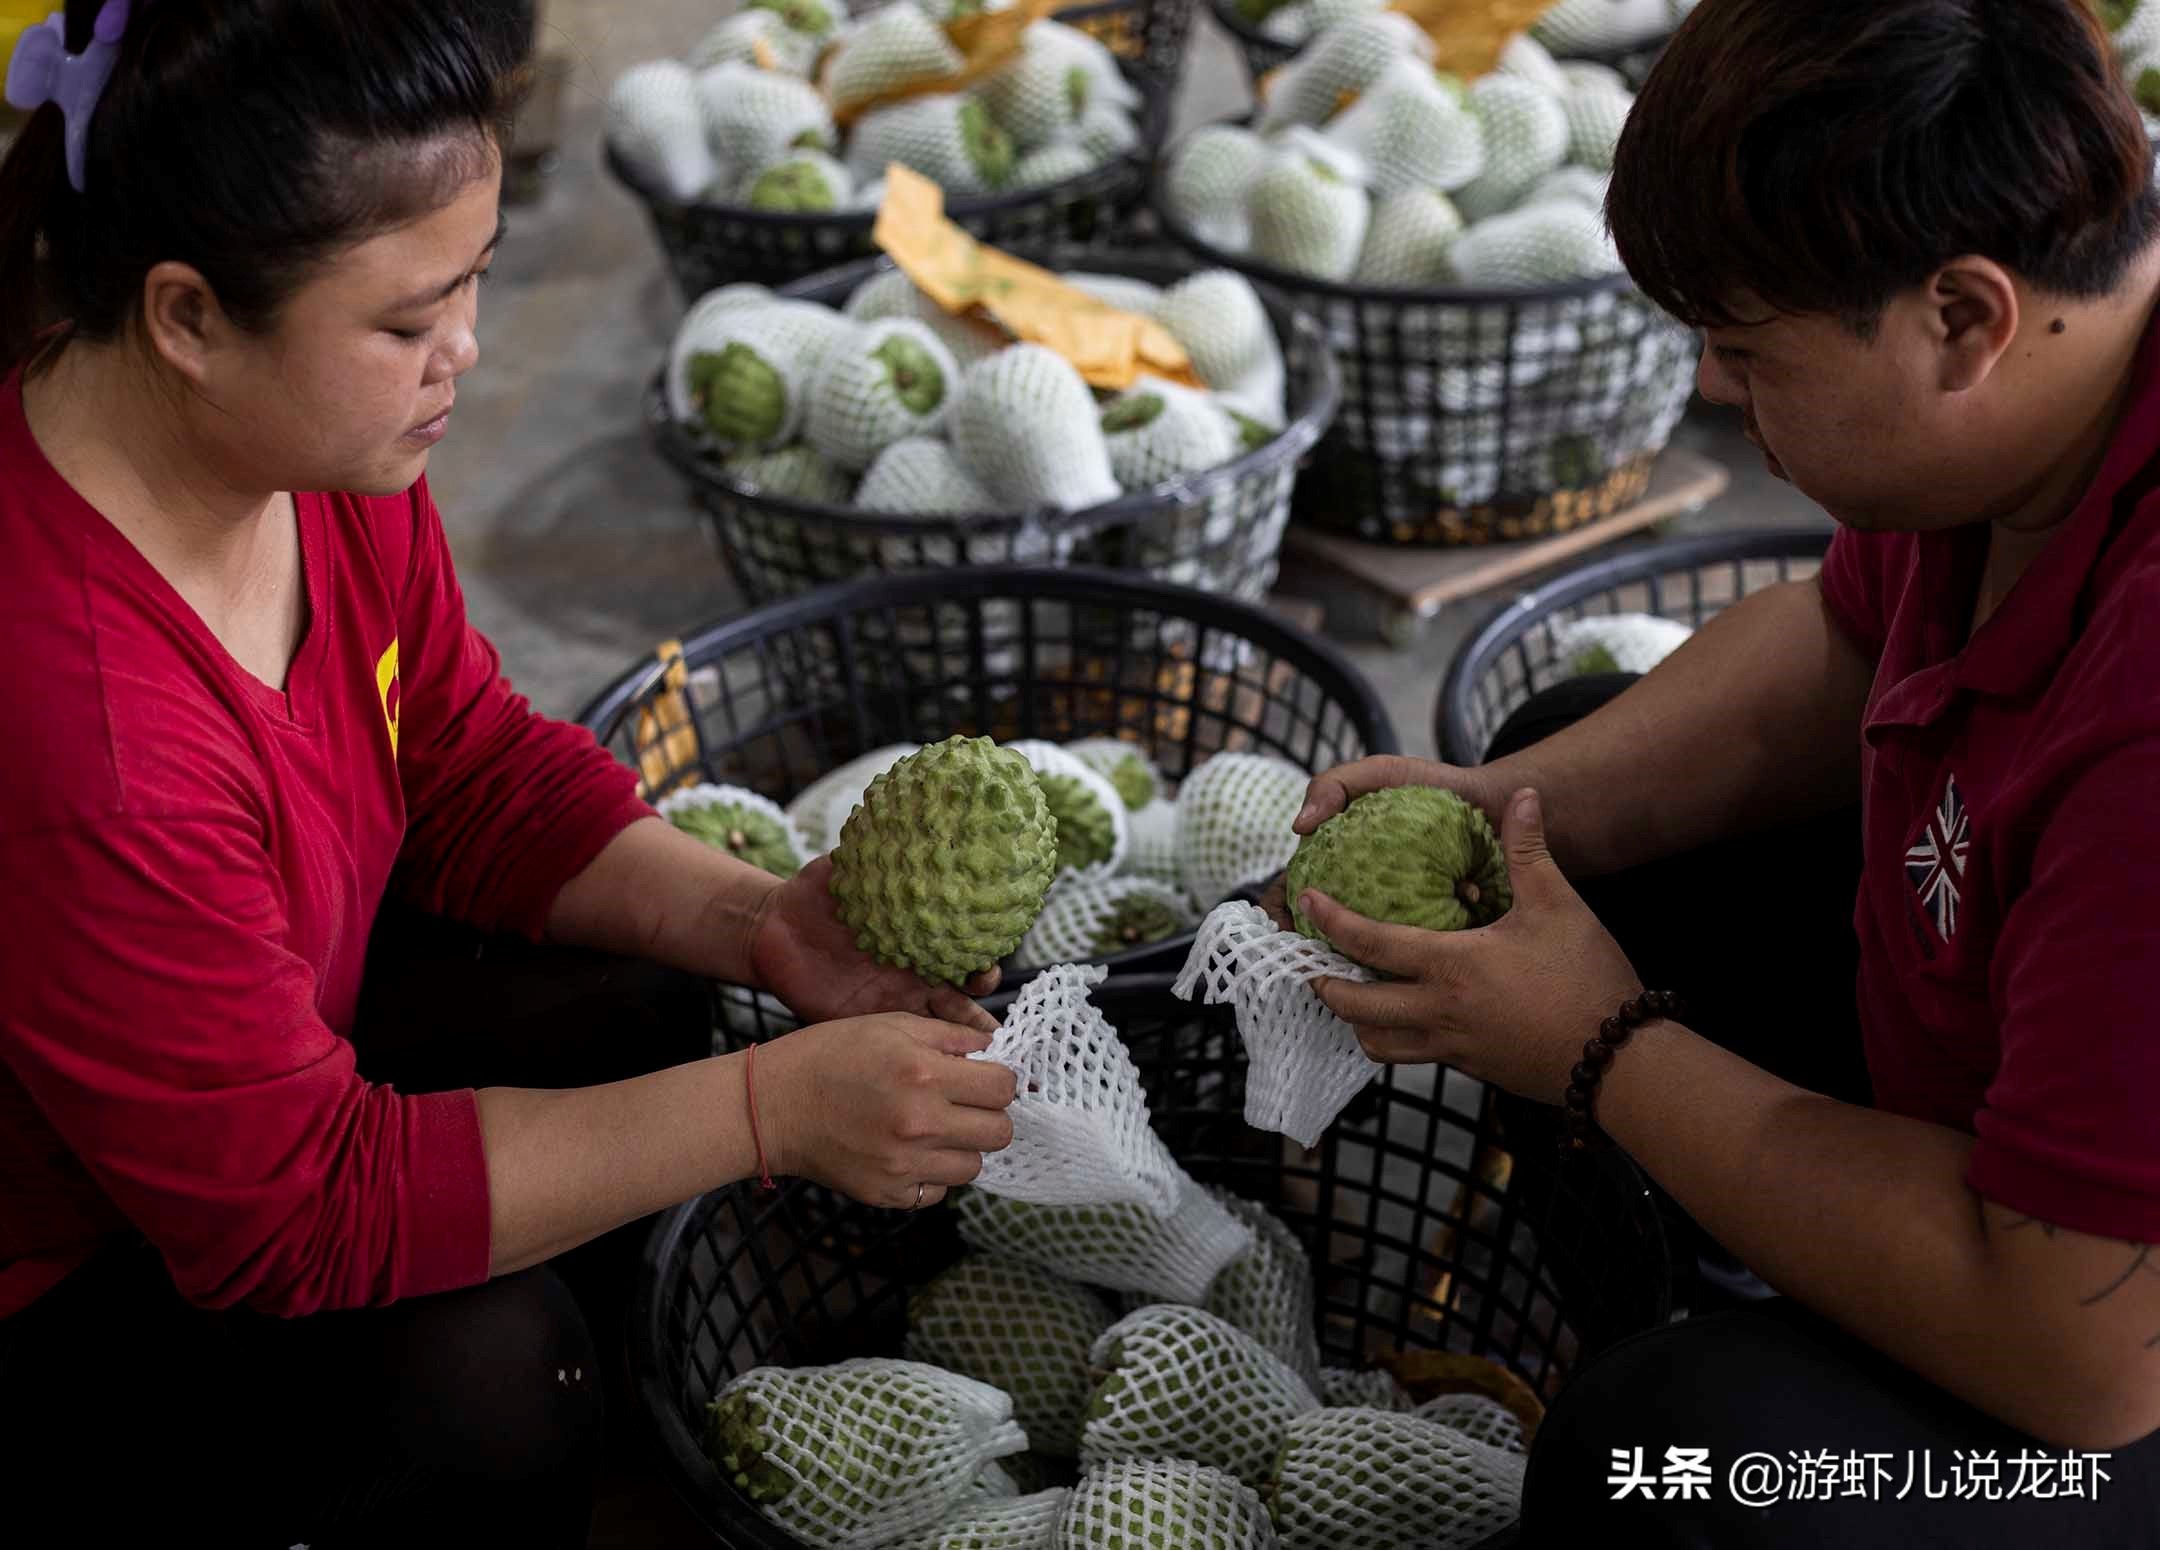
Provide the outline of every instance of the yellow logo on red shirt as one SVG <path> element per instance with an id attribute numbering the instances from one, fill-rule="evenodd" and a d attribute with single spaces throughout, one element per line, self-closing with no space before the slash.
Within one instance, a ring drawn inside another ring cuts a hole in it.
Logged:
<path id="1" fill-rule="evenodd" d="M 399 675 L 399 643 L 395 638 L 379 660 L 376 669 L 377 686 L 385 717 L 390 743 L 394 759 L 398 751 L 399 717 L 401 702 Z"/>

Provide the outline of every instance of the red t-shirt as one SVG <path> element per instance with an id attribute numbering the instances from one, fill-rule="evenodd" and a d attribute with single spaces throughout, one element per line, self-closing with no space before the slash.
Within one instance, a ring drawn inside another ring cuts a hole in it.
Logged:
<path id="1" fill-rule="evenodd" d="M 560 888 L 645 808 L 625 771 L 582 729 L 538 718 L 500 676 L 497 654 L 468 624 L 440 522 L 423 483 L 395 499 L 296 495 L 310 618 L 283 693 L 247 674 L 137 550 L 55 472 L 29 434 L 17 372 L 0 387 L 0 607 L 10 647 L 0 714 L 17 739 L 0 779 L 0 1316 L 22 1308 L 130 1224 L 157 1246 L 190 1299 L 288 1314 L 362 1305 L 479 1282 L 488 1275 L 489 1201 L 473 1093 L 407 1096 L 357 1078 L 348 1040 L 371 926 L 387 886 L 427 909 L 488 928 L 537 935 Z"/>
<path id="2" fill-rule="evenodd" d="M 1879 665 L 1863 733 L 1865 868 L 1855 913 L 1861 948 L 1859 1007 L 1877 1106 L 1976 1135 L 1967 1182 L 2003 1207 L 2088 1233 L 2160 1243 L 2160 884 L 2160 327 L 2141 348 L 2128 410 L 2096 481 L 1995 614 L 1974 634 L 1968 628 L 1988 535 L 1982 527 L 1927 534 L 1837 534 L 1824 564 L 1822 590 L 1846 630 Z"/>

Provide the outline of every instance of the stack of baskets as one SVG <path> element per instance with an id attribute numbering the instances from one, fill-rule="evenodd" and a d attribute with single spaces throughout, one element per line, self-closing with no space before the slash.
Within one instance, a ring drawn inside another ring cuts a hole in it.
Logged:
<path id="1" fill-rule="evenodd" d="M 1286 362 L 1286 428 L 1264 445 L 1173 485 L 1129 493 L 1090 509 L 934 517 L 900 516 L 762 493 L 729 473 L 715 453 L 672 419 L 657 379 L 647 397 L 648 430 L 710 519 L 723 559 L 746 598 L 760 604 L 867 575 L 1009 563 L 1095 563 L 1250 602 L 1265 598 L 1276 580 L 1280 542 L 1290 516 L 1294 480 L 1337 409 L 1341 378 L 1313 323 L 1277 308 L 1272 318 Z M 1177 264 L 1125 255 L 1069 252 L 1039 256 L 1050 267 L 1080 267 L 1159 285 L 1174 282 L 1184 272 Z M 783 286 L 781 295 L 838 307 L 861 285 L 893 266 L 878 258 Z"/>
<path id="2" fill-rule="evenodd" d="M 1042 188 L 949 198 L 945 211 L 960 227 L 997 246 L 1037 247 L 1062 243 L 1104 243 L 1117 239 L 1143 204 L 1151 164 L 1167 134 L 1174 88 L 1196 0 L 1098 0 L 1059 11 L 1055 19 L 1094 36 L 1112 50 L 1142 100 L 1139 147 L 1086 172 Z M 612 176 L 639 202 L 685 301 L 734 280 L 777 286 L 834 266 L 875 256 L 875 211 L 777 212 L 677 200 L 640 182 L 610 148 L 602 156 Z"/>

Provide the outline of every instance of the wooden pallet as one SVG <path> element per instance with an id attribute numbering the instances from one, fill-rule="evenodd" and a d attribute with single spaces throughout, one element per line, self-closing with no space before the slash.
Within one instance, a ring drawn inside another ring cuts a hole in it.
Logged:
<path id="1" fill-rule="evenodd" d="M 1510 543 L 1460 548 L 1419 548 L 1363 542 L 1294 523 L 1284 538 L 1285 557 L 1301 565 L 1301 579 L 1325 594 L 1348 591 L 1377 612 L 1377 631 L 1394 646 L 1410 647 L 1442 608 L 1486 592 L 1671 517 L 1699 509 L 1725 492 L 1731 475 L 1720 463 L 1683 450 L 1669 448 L 1655 465 L 1646 495 L 1635 505 L 1562 534 Z"/>

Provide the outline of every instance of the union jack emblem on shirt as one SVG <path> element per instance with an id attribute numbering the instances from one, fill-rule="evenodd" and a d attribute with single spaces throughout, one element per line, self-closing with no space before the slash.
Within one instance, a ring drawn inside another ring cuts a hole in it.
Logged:
<path id="1" fill-rule="evenodd" d="M 1952 775 L 1946 782 L 1943 795 L 1917 842 L 1906 852 L 1905 867 L 1923 909 L 1929 914 L 1938 936 L 1947 943 L 1957 931 L 1961 885 L 1970 851 L 1968 816 Z"/>

